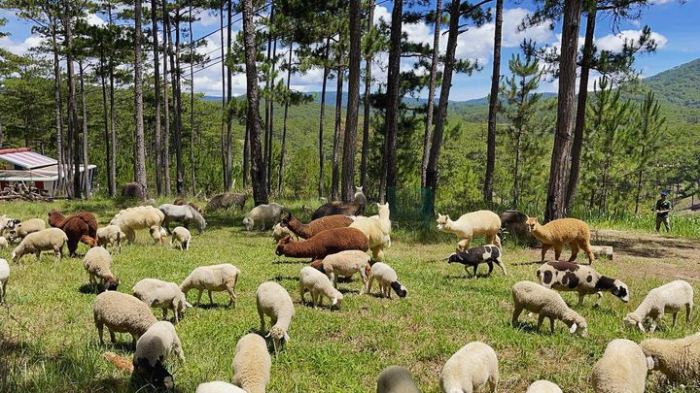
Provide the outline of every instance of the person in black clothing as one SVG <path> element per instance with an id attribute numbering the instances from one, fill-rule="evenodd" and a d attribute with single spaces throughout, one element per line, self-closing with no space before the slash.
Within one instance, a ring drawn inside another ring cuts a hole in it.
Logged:
<path id="1" fill-rule="evenodd" d="M 656 203 L 655 207 L 656 219 L 656 231 L 659 232 L 662 222 L 667 232 L 670 232 L 670 225 L 669 214 L 671 210 L 671 202 L 667 198 L 667 192 L 663 191 L 660 195 L 660 199 Z"/>

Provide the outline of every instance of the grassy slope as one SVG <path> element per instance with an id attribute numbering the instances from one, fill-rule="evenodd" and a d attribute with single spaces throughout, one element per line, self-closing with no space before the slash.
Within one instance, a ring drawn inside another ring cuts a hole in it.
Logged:
<path id="1" fill-rule="evenodd" d="M 409 290 L 407 299 L 390 301 L 355 293 L 361 288 L 358 280 L 340 285 L 348 295 L 340 311 L 316 310 L 300 305 L 296 279 L 303 264 L 274 256 L 273 243 L 267 233 L 244 233 L 237 224 L 240 217 L 231 212 L 210 219 L 210 228 L 202 235 L 195 235 L 191 250 L 185 254 L 166 247 L 156 247 L 142 234 L 137 245 L 124 247 L 121 254 L 114 256 L 114 270 L 121 280 L 120 290 L 127 293 L 140 278 L 152 277 L 179 282 L 196 266 L 230 261 L 243 271 L 237 290 L 240 299 L 235 310 L 223 307 L 228 299 L 224 294 L 216 294 L 217 308 L 193 308 L 177 327 L 188 360 L 174 371 L 180 392 L 192 392 L 200 382 L 217 379 L 230 380 L 234 345 L 241 336 L 259 327 L 254 298 L 256 286 L 266 280 L 276 280 L 291 292 L 297 310 L 290 330 L 291 340 L 286 350 L 274 359 L 269 392 L 373 392 L 375 379 L 380 369 L 391 364 L 405 365 L 412 371 L 423 392 L 439 392 L 438 377 L 440 369 L 452 353 L 471 340 L 484 340 L 499 353 L 502 392 L 524 392 L 529 382 L 545 377 L 558 383 L 568 392 L 591 392 L 587 380 L 593 364 L 611 339 L 623 336 L 639 342 L 644 336 L 623 328 L 621 318 L 641 301 L 643 294 L 664 280 L 652 273 L 654 260 L 628 258 L 596 264 L 602 273 L 624 279 L 632 290 L 632 302 L 628 306 L 606 294 L 599 310 L 591 308 L 591 298 L 579 310 L 589 321 L 590 338 L 571 337 L 560 322 L 554 335 L 533 333 L 531 324 L 520 330 L 510 327 L 512 307 L 510 285 L 519 280 L 532 280 L 538 264 L 516 265 L 535 260 L 539 252 L 510 246 L 504 252 L 509 274 L 506 278 L 497 269 L 490 279 L 465 280 L 463 268 L 435 260 L 452 252 L 454 238 L 438 235 L 430 245 L 407 242 L 409 234 L 397 232 L 387 258 Z M 50 255 L 44 255 L 39 263 L 29 256 L 12 266 L 7 307 L 0 308 L 0 391 L 15 392 L 118 392 L 129 391 L 129 379 L 100 358 L 103 351 L 114 350 L 130 357 L 131 351 L 125 346 L 102 348 L 98 344 L 91 311 L 94 295 L 78 291 L 88 281 L 79 259 L 68 259 L 56 264 Z M 2 213 L 23 217 L 43 217 L 52 205 L 15 203 L 2 205 Z M 107 202 L 91 202 L 87 205 L 72 204 L 69 210 L 90 207 L 104 224 L 118 208 Z M 680 337 L 700 330 L 700 318 L 687 326 L 682 321 L 676 329 L 663 329 L 656 337 Z M 661 388 L 653 378 L 648 392 L 689 392 L 698 390 Z M 688 260 L 663 260 L 673 265 L 688 267 Z M 118 335 L 121 343 L 131 342 L 129 336 Z M 0 251 L 0 257 L 9 258 L 11 250 Z M 650 269 L 634 269 L 642 263 Z M 565 298 L 573 302 L 574 296 L 566 293 Z M 188 298 L 193 302 L 196 295 L 193 291 Z"/>

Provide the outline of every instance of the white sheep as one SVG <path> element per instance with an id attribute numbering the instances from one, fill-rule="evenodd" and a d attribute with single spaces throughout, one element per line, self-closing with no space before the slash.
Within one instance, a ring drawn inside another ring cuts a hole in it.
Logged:
<path id="1" fill-rule="evenodd" d="M 270 229 L 276 224 L 280 222 L 283 209 L 283 206 L 275 203 L 271 203 L 269 204 L 263 204 L 255 207 L 243 218 L 243 224 L 247 231 L 251 231 L 255 228 L 262 230 Z"/>
<path id="2" fill-rule="evenodd" d="M 363 286 L 360 294 L 362 294 L 367 283 L 367 273 L 370 269 L 370 258 L 368 254 L 359 250 L 346 250 L 338 253 L 327 255 L 322 261 L 322 269 L 332 282 L 337 289 L 337 276 L 350 277 L 356 273 L 360 274 Z"/>
<path id="3" fill-rule="evenodd" d="M 498 359 L 495 351 L 488 345 L 481 342 L 471 342 L 463 347 L 450 357 L 443 367 L 440 376 L 440 383 L 443 393 L 471 393 L 486 388 L 486 391 L 493 393 L 496 392 L 499 380 L 499 374 Z"/>
<path id="4" fill-rule="evenodd" d="M 539 330 L 545 318 L 550 318 L 550 330 L 554 334 L 554 320 L 558 319 L 564 322 L 569 328 L 570 333 L 576 333 L 578 330 L 582 336 L 587 336 L 587 322 L 582 316 L 567 306 L 560 294 L 553 290 L 544 287 L 535 283 L 526 281 L 522 281 L 513 285 L 512 289 L 512 293 L 514 304 L 514 310 L 512 318 L 512 324 L 515 328 L 518 323 L 518 318 L 523 310 L 538 314 L 538 322 L 537 329 Z"/>
<path id="5" fill-rule="evenodd" d="M 252 333 L 244 336 L 237 343 L 233 360 L 232 365 L 234 372 L 233 383 L 241 388 L 247 393 L 265 393 L 266 386 L 270 380 L 271 358 L 267 350 L 267 345 L 264 339 L 256 334 Z"/>
<path id="6" fill-rule="evenodd" d="M 97 245 L 104 247 L 110 246 L 114 248 L 119 252 L 120 250 L 122 240 L 126 240 L 126 234 L 122 231 L 120 227 L 116 225 L 108 225 L 103 227 L 98 228 L 96 232 L 97 239 L 96 240 Z"/>
<path id="7" fill-rule="evenodd" d="M 126 235 L 127 240 L 132 244 L 135 239 L 135 231 L 141 229 L 149 229 L 151 236 L 156 243 L 162 242 L 163 239 L 159 228 L 161 227 L 165 217 L 163 213 L 158 209 L 152 206 L 138 206 L 122 210 L 110 220 L 110 224 L 119 226 Z"/>
<path id="8" fill-rule="evenodd" d="M 392 288 L 401 299 L 407 296 L 407 289 L 398 281 L 398 277 L 394 269 L 382 262 L 376 262 L 371 268 L 368 274 L 367 284 L 364 292 L 370 294 L 373 282 L 375 279 L 378 281 L 380 289 L 380 296 L 391 299 L 391 290 Z"/>
<path id="9" fill-rule="evenodd" d="M 306 302 L 304 296 L 306 292 L 310 292 L 312 300 L 312 305 L 314 308 L 318 305 L 322 306 L 323 302 L 323 296 L 328 297 L 331 301 L 331 307 L 338 306 L 340 301 L 343 299 L 343 294 L 334 288 L 328 277 L 314 268 L 309 266 L 306 266 L 301 269 L 299 283 L 300 295 L 302 303 Z"/>
<path id="10" fill-rule="evenodd" d="M 173 228 L 172 235 L 171 246 L 177 246 L 181 250 L 188 250 L 192 237 L 190 232 L 187 228 L 180 226 Z"/>
<path id="11" fill-rule="evenodd" d="M 298 236 L 287 227 L 280 224 L 282 223 L 278 223 L 273 226 L 272 231 L 272 236 L 275 243 L 277 243 L 283 238 L 290 236 L 294 241 L 298 240 Z"/>
<path id="12" fill-rule="evenodd" d="M 10 267 L 7 260 L 0 258 L 0 304 L 5 303 L 7 285 L 10 275 Z"/>
<path id="13" fill-rule="evenodd" d="M 248 393 L 240 388 L 230 383 L 221 381 L 213 381 L 199 384 L 195 392 L 196 393 Z"/>
<path id="14" fill-rule="evenodd" d="M 9 231 L 10 240 L 14 242 L 20 239 L 20 240 L 24 238 L 29 234 L 37 232 L 46 229 L 46 223 L 44 220 L 37 218 L 33 218 L 31 219 L 25 220 L 14 225 L 14 227 Z"/>
<path id="15" fill-rule="evenodd" d="M 598 297 L 595 304 L 596 306 L 602 297 L 602 291 L 606 291 L 610 292 L 621 300 L 626 303 L 629 301 L 630 292 L 626 284 L 619 280 L 601 275 L 590 266 L 586 266 L 571 262 L 559 261 L 545 263 L 538 269 L 536 274 L 542 286 L 560 291 L 577 291 L 579 298 L 578 305 L 582 304 L 585 295 L 589 295 L 596 294 Z"/>
<path id="16" fill-rule="evenodd" d="M 621 392 L 630 393 L 643 393 L 645 389 L 646 378 L 648 371 L 652 366 L 651 359 L 647 359 L 639 345 L 627 339 L 615 339 L 608 344 L 603 355 L 596 363 L 593 368 L 592 375 L 592 380 L 593 388 L 596 393 L 617 393 Z"/>
<path id="17" fill-rule="evenodd" d="M 675 383 L 691 385 L 697 384 L 700 379 L 700 333 L 698 333 L 682 338 L 673 340 L 657 339 L 647 339 L 642 341 L 640 345 L 646 356 L 650 358 L 653 364 L 651 369 L 661 371 L 671 383 Z"/>
<path id="18" fill-rule="evenodd" d="M 0 249 L 4 249 L 8 247 L 9 246 L 9 242 L 8 241 L 4 236 L 0 236 Z"/>
<path id="19" fill-rule="evenodd" d="M 177 355 L 179 362 L 184 362 L 185 358 L 181 342 L 176 332 L 175 328 L 170 322 L 164 321 L 153 323 L 146 332 L 138 339 L 133 359 L 134 372 L 149 380 L 156 386 L 165 385 L 166 387 L 173 386 L 172 376 L 165 368 L 165 362 L 171 354 Z"/>
<path id="20" fill-rule="evenodd" d="M 288 292 L 280 285 L 270 280 L 259 285 L 256 292 L 256 302 L 261 324 L 260 331 L 265 331 L 265 316 L 271 317 L 271 327 L 267 337 L 272 337 L 274 350 L 276 354 L 283 344 L 289 341 L 288 330 L 295 312 L 292 300 Z"/>
<path id="21" fill-rule="evenodd" d="M 110 335 L 111 341 L 115 343 L 115 333 L 128 333 L 132 335 L 134 347 L 137 339 L 147 331 L 150 326 L 157 322 L 156 319 L 148 306 L 134 296 L 115 291 L 105 291 L 97 296 L 93 308 L 93 313 L 95 325 L 97 329 L 100 342 L 104 346 L 103 333 L 103 329 L 106 325 Z"/>
<path id="22" fill-rule="evenodd" d="M 546 380 L 539 380 L 532 383 L 528 388 L 527 393 L 563 393 L 560 387 L 554 383 Z"/>
<path id="23" fill-rule="evenodd" d="M 111 271 L 112 258 L 108 251 L 100 246 L 98 247 L 94 247 L 88 250 L 84 257 L 83 264 L 84 268 L 88 274 L 90 283 L 94 288 L 96 294 L 98 290 L 98 281 L 100 281 L 105 290 L 116 290 L 118 286 L 119 281 Z"/>
<path id="24" fill-rule="evenodd" d="M 64 245 L 68 242 L 68 236 L 60 229 L 56 228 L 50 228 L 28 234 L 12 252 L 12 258 L 13 262 L 17 262 L 24 254 L 35 254 L 38 261 L 42 251 L 48 251 L 52 250 L 57 260 L 61 259 Z"/>
<path id="25" fill-rule="evenodd" d="M 167 319 L 168 310 L 172 310 L 177 324 L 183 315 L 186 309 L 193 306 L 186 301 L 186 297 L 179 287 L 176 283 L 162 281 L 157 279 L 146 278 L 141 280 L 135 284 L 132 290 L 133 295 L 142 301 L 150 307 L 158 307 L 162 309 L 163 319 Z"/>
<path id="26" fill-rule="evenodd" d="M 235 288 L 240 272 L 238 268 L 231 264 L 216 264 L 218 265 L 203 266 L 195 268 L 185 280 L 181 283 L 180 288 L 185 295 L 192 289 L 199 289 L 196 305 L 199 305 L 203 291 L 207 290 L 211 306 L 214 304 L 212 296 L 212 292 L 220 292 L 225 291 L 229 294 L 230 300 L 228 306 L 235 306 L 236 297 Z"/>
<path id="27" fill-rule="evenodd" d="M 635 326 L 645 333 L 644 322 L 650 319 L 650 326 L 649 331 L 653 333 L 656 329 L 657 325 L 663 318 L 665 312 L 670 312 L 673 316 L 673 326 L 675 327 L 678 313 L 684 306 L 686 310 L 686 323 L 690 321 L 693 304 L 693 298 L 694 294 L 693 287 L 685 281 L 681 280 L 676 280 L 651 290 L 634 312 L 627 314 L 623 321 L 628 325 Z"/>
<path id="28" fill-rule="evenodd" d="M 499 216 L 494 212 L 487 210 L 481 210 L 462 215 L 458 220 L 452 221 L 449 216 L 438 214 L 437 222 L 437 229 L 441 231 L 455 234 L 460 239 L 457 250 L 458 252 L 468 249 L 471 241 L 475 236 L 484 235 L 486 239 L 485 244 L 494 244 L 501 249 L 501 243 L 498 235 L 501 228 L 501 221 Z"/>
<path id="29" fill-rule="evenodd" d="M 187 204 L 183 205 L 164 204 L 159 206 L 159 210 L 164 214 L 164 220 L 162 226 L 167 230 L 169 230 L 169 223 L 172 221 L 181 222 L 184 226 L 188 226 L 191 224 L 195 224 L 200 234 L 203 232 L 207 225 L 205 219 L 195 207 Z"/>
<path id="30" fill-rule="evenodd" d="M 410 372 L 406 368 L 398 366 L 389 366 L 381 372 L 377 379 L 377 384 L 376 393 L 420 393 L 414 382 Z"/>

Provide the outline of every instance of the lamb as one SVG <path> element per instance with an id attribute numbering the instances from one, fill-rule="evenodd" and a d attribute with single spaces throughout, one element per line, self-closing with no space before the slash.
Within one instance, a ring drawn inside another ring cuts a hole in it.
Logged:
<path id="1" fill-rule="evenodd" d="M 4 249 L 8 247 L 9 245 L 8 241 L 4 236 L 0 236 L 0 249 Z"/>
<path id="2" fill-rule="evenodd" d="M 196 393 L 246 393 L 244 390 L 232 384 L 226 382 L 220 381 L 213 381 L 199 384 L 195 392 Z"/>
<path id="3" fill-rule="evenodd" d="M 104 346 L 103 333 L 103 329 L 105 325 L 109 332 L 112 343 L 116 342 L 115 337 L 115 333 L 130 333 L 133 339 L 133 345 L 136 346 L 136 340 L 148 330 L 157 321 L 149 307 L 135 297 L 130 295 L 115 291 L 105 291 L 97 296 L 93 308 L 93 313 L 95 325 L 97 329 L 100 342 Z"/>
<path id="4" fill-rule="evenodd" d="M 177 246 L 181 250 L 188 250 L 190 245 L 192 236 L 190 232 L 187 228 L 180 226 L 173 229 L 172 234 L 171 246 Z"/>
<path id="5" fill-rule="evenodd" d="M 5 304 L 7 283 L 9 279 L 10 273 L 10 267 L 7 260 L 0 258 L 0 304 Z"/>
<path id="6" fill-rule="evenodd" d="M 596 393 L 617 393 L 621 392 L 630 393 L 643 393 L 645 390 L 646 379 L 648 371 L 652 366 L 651 359 L 647 359 L 639 345 L 627 339 L 615 339 L 608 344 L 603 355 L 596 363 L 593 368 L 592 375 L 592 380 L 593 388 Z"/>
<path id="7" fill-rule="evenodd" d="M 291 212 L 287 212 L 281 219 L 281 226 L 286 227 L 301 238 L 306 239 L 310 238 L 323 231 L 330 229 L 347 227 L 353 223 L 354 219 L 353 217 L 342 215 L 329 215 L 313 220 L 307 224 L 304 224 L 291 214 Z"/>
<path id="8" fill-rule="evenodd" d="M 266 337 L 272 337 L 275 352 L 276 354 L 284 343 L 289 341 L 288 329 L 295 312 L 292 300 L 289 294 L 283 287 L 276 283 L 271 281 L 267 281 L 259 285 L 256 292 L 256 302 L 261 324 L 260 332 L 265 330 L 265 315 L 270 316 L 272 327 Z"/>
<path id="9" fill-rule="evenodd" d="M 690 322 L 693 305 L 694 290 L 692 286 L 684 280 L 676 280 L 651 290 L 634 312 L 630 313 L 624 318 L 624 322 L 628 325 L 632 326 L 636 325 L 642 332 L 645 332 L 644 323 L 646 320 L 650 320 L 650 327 L 649 331 L 653 333 L 656 329 L 657 323 L 662 320 L 665 312 L 670 312 L 673 316 L 673 328 L 676 325 L 677 315 L 681 308 L 685 307 L 686 311 L 686 323 Z"/>
<path id="10" fill-rule="evenodd" d="M 337 253 L 328 255 L 321 261 L 321 269 L 328 277 L 337 289 L 337 276 L 350 277 L 356 273 L 360 274 L 363 286 L 363 292 L 367 282 L 367 273 L 370 269 L 370 258 L 365 252 L 357 250 L 348 250 Z"/>
<path id="11" fill-rule="evenodd" d="M 95 245 L 104 247 L 111 246 L 120 252 L 121 242 L 126 236 L 119 226 L 115 225 L 107 225 L 107 226 L 98 228 L 96 232 L 97 240 Z"/>
<path id="12" fill-rule="evenodd" d="M 515 306 L 512 318 L 512 324 L 515 328 L 518 323 L 518 318 L 523 310 L 539 314 L 537 328 L 538 332 L 546 316 L 550 319 L 550 327 L 551 333 L 554 333 L 554 319 L 562 320 L 569 328 L 570 333 L 580 332 L 581 336 L 587 336 L 587 322 L 583 317 L 573 310 L 568 307 L 562 297 L 555 291 L 544 287 L 532 282 L 525 281 L 521 281 L 513 285 L 512 290 L 512 294 Z"/>
<path id="13" fill-rule="evenodd" d="M 339 302 L 343 299 L 343 294 L 334 288 L 328 277 L 314 268 L 309 266 L 306 266 L 301 269 L 300 274 L 299 285 L 300 295 L 302 303 L 306 302 L 304 296 L 306 292 L 311 292 L 312 305 L 315 309 L 317 305 L 323 306 L 323 296 L 328 297 L 331 301 L 331 307 L 339 306 Z"/>
<path id="14" fill-rule="evenodd" d="M 209 199 L 207 205 L 205 209 L 208 213 L 220 209 L 226 209 L 230 207 L 236 205 L 239 209 L 243 209 L 245 205 L 247 199 L 247 195 L 243 193 L 238 193 L 227 192 L 220 194 L 218 194 Z"/>
<path id="15" fill-rule="evenodd" d="M 217 292 L 227 291 L 230 298 L 229 307 L 233 305 L 235 308 L 236 295 L 234 291 L 240 272 L 238 268 L 231 264 L 216 264 L 218 265 L 203 266 L 195 268 L 185 280 L 181 283 L 180 288 L 185 295 L 192 289 L 199 289 L 196 305 L 199 305 L 203 291 L 207 290 L 211 305 L 214 304 L 212 297 L 212 291 Z"/>
<path id="16" fill-rule="evenodd" d="M 149 229 L 149 232 L 151 237 L 157 245 L 158 244 L 164 244 L 168 236 L 167 230 L 163 227 L 157 226 Z"/>
<path id="17" fill-rule="evenodd" d="M 363 192 L 363 186 L 355 186 L 355 193 L 353 199 L 354 203 L 358 205 L 359 206 L 358 211 L 355 213 L 359 215 L 363 215 L 365 214 L 365 210 L 367 203 L 367 199 L 364 193 Z"/>
<path id="18" fill-rule="evenodd" d="M 298 239 L 297 235 L 288 228 L 284 226 L 283 227 L 281 223 L 277 223 L 272 229 L 272 235 L 273 239 L 276 243 L 283 238 L 289 236 L 293 238 L 294 240 L 298 240 Z"/>
<path id="19" fill-rule="evenodd" d="M 38 261 L 42 251 L 46 251 L 53 250 L 55 256 L 58 261 L 61 259 L 64 245 L 67 243 L 68 239 L 67 235 L 60 229 L 56 228 L 50 228 L 28 234 L 12 252 L 12 258 L 13 262 L 17 262 L 26 254 L 35 254 Z"/>
<path id="20" fill-rule="evenodd" d="M 168 310 L 172 310 L 175 318 L 175 322 L 178 323 L 187 308 L 191 308 L 193 306 L 187 302 L 186 296 L 181 290 L 179 286 L 175 283 L 162 281 L 157 279 L 145 278 L 136 283 L 132 289 L 133 296 L 141 300 L 150 307 L 159 307 L 162 309 L 163 319 L 167 319 Z"/>
<path id="21" fill-rule="evenodd" d="M 549 381 L 545 380 L 539 380 L 532 383 L 527 389 L 526 393 L 563 393 L 561 389 L 558 385 Z"/>
<path id="22" fill-rule="evenodd" d="M 663 373 L 670 382 L 679 384 L 694 385 L 700 380 L 700 332 L 686 337 L 674 340 L 656 339 L 647 339 L 642 341 L 640 345 L 645 355 L 651 358 L 653 364 L 652 368 Z"/>
<path id="23" fill-rule="evenodd" d="M 21 222 L 16 224 L 13 229 L 10 230 L 9 235 L 10 241 L 15 242 L 18 240 L 24 239 L 27 235 L 36 232 L 46 229 L 46 223 L 41 219 L 37 218 L 33 218 Z"/>
<path id="24" fill-rule="evenodd" d="M 173 325 L 166 321 L 154 322 L 143 335 L 137 341 L 133 360 L 134 372 L 149 381 L 156 386 L 161 386 L 171 390 L 174 386 L 173 376 L 166 370 L 164 363 L 172 353 L 177 356 L 180 362 L 184 362 L 185 359 L 182 345 Z"/>
<path id="25" fill-rule="evenodd" d="M 536 239 L 542 243 L 541 256 L 541 261 L 544 262 L 546 253 L 550 248 L 554 248 L 555 254 L 555 260 L 559 260 L 562 250 L 564 244 L 568 244 L 571 249 L 571 255 L 568 262 L 575 261 L 580 247 L 586 253 L 590 264 L 595 260 L 590 243 L 590 230 L 587 224 L 583 221 L 572 218 L 565 218 L 553 220 L 544 225 L 540 225 L 536 217 L 529 217 L 526 222 L 527 227 L 530 232 Z"/>
<path id="26" fill-rule="evenodd" d="M 542 286 L 560 291 L 577 291 L 579 298 L 578 305 L 582 305 L 585 295 L 589 295 L 596 294 L 598 297 L 594 306 L 597 306 L 602 296 L 602 291 L 608 291 L 625 303 L 629 302 L 630 291 L 625 283 L 620 280 L 601 275 L 589 266 L 585 266 L 570 262 L 560 261 L 555 262 L 548 262 L 540 266 L 536 273 L 539 281 Z"/>
<path id="27" fill-rule="evenodd" d="M 376 262 L 371 268 L 368 273 L 368 278 L 365 293 L 370 293 L 374 279 L 377 279 L 380 289 L 380 296 L 391 299 L 391 293 L 390 289 L 393 289 L 400 298 L 405 298 L 407 295 L 407 290 L 398 280 L 397 273 L 388 265 L 381 262 Z"/>
<path id="28" fill-rule="evenodd" d="M 448 215 L 444 215 L 438 214 L 437 222 L 437 229 L 441 231 L 455 234 L 460 240 L 458 243 L 457 251 L 463 251 L 469 248 L 470 241 L 476 236 L 484 235 L 486 240 L 486 244 L 494 244 L 500 248 L 501 244 L 499 236 L 501 225 L 500 217 L 494 212 L 486 210 L 480 210 L 462 215 L 458 220 L 452 221 Z"/>
<path id="29" fill-rule="evenodd" d="M 359 201 L 349 203 L 345 203 L 336 201 L 334 202 L 329 202 L 322 205 L 312 214 L 312 220 L 314 220 L 326 216 L 339 214 L 349 216 L 354 216 L 358 215 L 360 210 L 363 208 Z"/>
<path id="30" fill-rule="evenodd" d="M 499 376 L 498 359 L 495 351 L 488 345 L 481 342 L 471 342 L 466 345 L 456 352 L 445 364 L 442 369 L 440 377 L 440 385 L 444 393 L 470 393 L 485 389 L 492 393 L 496 392 L 499 380 Z"/>
<path id="31" fill-rule="evenodd" d="M 367 238 L 363 232 L 354 228 L 337 228 L 324 231 L 313 237 L 307 240 L 293 242 L 289 236 L 279 241 L 275 252 L 278 256 L 283 255 L 289 257 L 302 258 L 323 259 L 325 256 L 347 250 L 356 250 L 367 251 L 369 247 L 369 243 Z"/>
<path id="32" fill-rule="evenodd" d="M 206 221 L 197 209 L 189 205 L 184 205 L 164 204 L 159 206 L 159 210 L 163 213 L 164 217 L 162 225 L 169 232 L 169 224 L 172 220 L 183 224 L 186 228 L 190 225 L 196 225 L 200 235 L 206 227 Z"/>
<path id="33" fill-rule="evenodd" d="M 127 240 L 132 244 L 135 239 L 135 231 L 141 229 L 149 229 L 151 236 L 156 243 L 161 242 L 162 238 L 160 232 L 160 228 L 165 218 L 164 214 L 157 208 L 150 206 L 139 206 L 126 209 L 121 211 L 111 220 L 110 224 L 119 226 L 126 235 Z"/>
<path id="34" fill-rule="evenodd" d="M 271 358 L 267 350 L 267 345 L 264 339 L 259 335 L 251 333 L 242 337 L 238 342 L 235 349 L 235 353 L 232 364 L 234 374 L 232 382 L 241 388 L 247 393 L 265 393 L 266 387 L 270 380 Z"/>
<path id="35" fill-rule="evenodd" d="M 90 283 L 92 284 L 96 294 L 98 290 L 98 280 L 101 282 L 105 290 L 116 290 L 118 286 L 119 281 L 111 271 L 112 257 L 106 249 L 102 247 L 93 247 L 86 254 L 83 261 L 83 265 L 89 276 Z"/>
<path id="36" fill-rule="evenodd" d="M 284 208 L 280 205 L 275 203 L 265 204 L 256 206 L 247 214 L 243 220 L 243 224 L 248 232 L 257 227 L 262 231 L 272 228 L 276 224 L 280 222 L 282 212 Z"/>
<path id="37" fill-rule="evenodd" d="M 472 248 L 465 251 L 454 253 L 447 258 L 448 263 L 462 263 L 466 272 L 469 273 L 469 267 L 473 267 L 473 272 L 472 276 L 476 277 L 478 265 L 484 263 L 488 264 L 488 271 L 487 275 L 490 275 L 493 269 L 494 262 L 503 271 L 504 275 L 507 275 L 506 270 L 501 258 L 501 251 L 499 247 L 495 245 L 486 245 L 478 247 Z"/>
<path id="38" fill-rule="evenodd" d="M 376 393 L 420 393 L 413 380 L 410 372 L 406 368 L 398 366 L 390 366 L 381 371 L 377 379 L 377 386 Z"/>
<path id="39" fill-rule="evenodd" d="M 56 210 L 51 210 L 48 214 L 49 226 L 62 229 L 68 237 L 68 250 L 70 256 L 75 256 L 79 241 L 91 247 L 95 246 L 96 241 L 98 224 L 95 215 L 89 212 L 82 211 L 65 218 L 61 213 Z"/>

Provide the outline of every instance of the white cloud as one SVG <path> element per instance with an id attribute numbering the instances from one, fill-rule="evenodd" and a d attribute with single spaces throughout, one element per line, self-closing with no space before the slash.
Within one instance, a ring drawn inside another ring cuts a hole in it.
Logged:
<path id="1" fill-rule="evenodd" d="M 206 11 L 199 13 L 197 17 L 199 18 L 198 23 L 203 26 L 212 26 L 220 24 L 220 17 L 218 12 L 214 12 L 207 9 Z"/>
<path id="2" fill-rule="evenodd" d="M 40 46 L 42 42 L 42 38 L 39 36 L 34 34 L 29 36 L 22 41 L 21 42 L 17 42 L 11 39 L 11 37 L 7 37 L 0 38 L 0 47 L 13 53 L 17 55 L 25 55 L 32 48 Z"/>
<path id="3" fill-rule="evenodd" d="M 596 45 L 599 49 L 614 52 L 620 52 L 623 48 L 625 41 L 638 40 L 642 34 L 642 30 L 624 30 L 617 34 L 609 34 L 596 40 Z M 668 40 L 665 36 L 655 32 L 651 32 L 651 38 L 657 43 L 657 49 L 663 48 L 667 44 Z"/>
<path id="4" fill-rule="evenodd" d="M 387 8 L 383 6 L 376 6 L 374 12 L 374 16 L 373 14 L 374 19 L 373 21 L 375 25 L 379 24 L 382 19 L 387 23 L 391 23 L 391 14 Z"/>
<path id="5" fill-rule="evenodd" d="M 102 18 L 95 14 L 89 14 L 87 17 L 87 23 L 92 26 L 103 26 L 107 24 Z"/>

